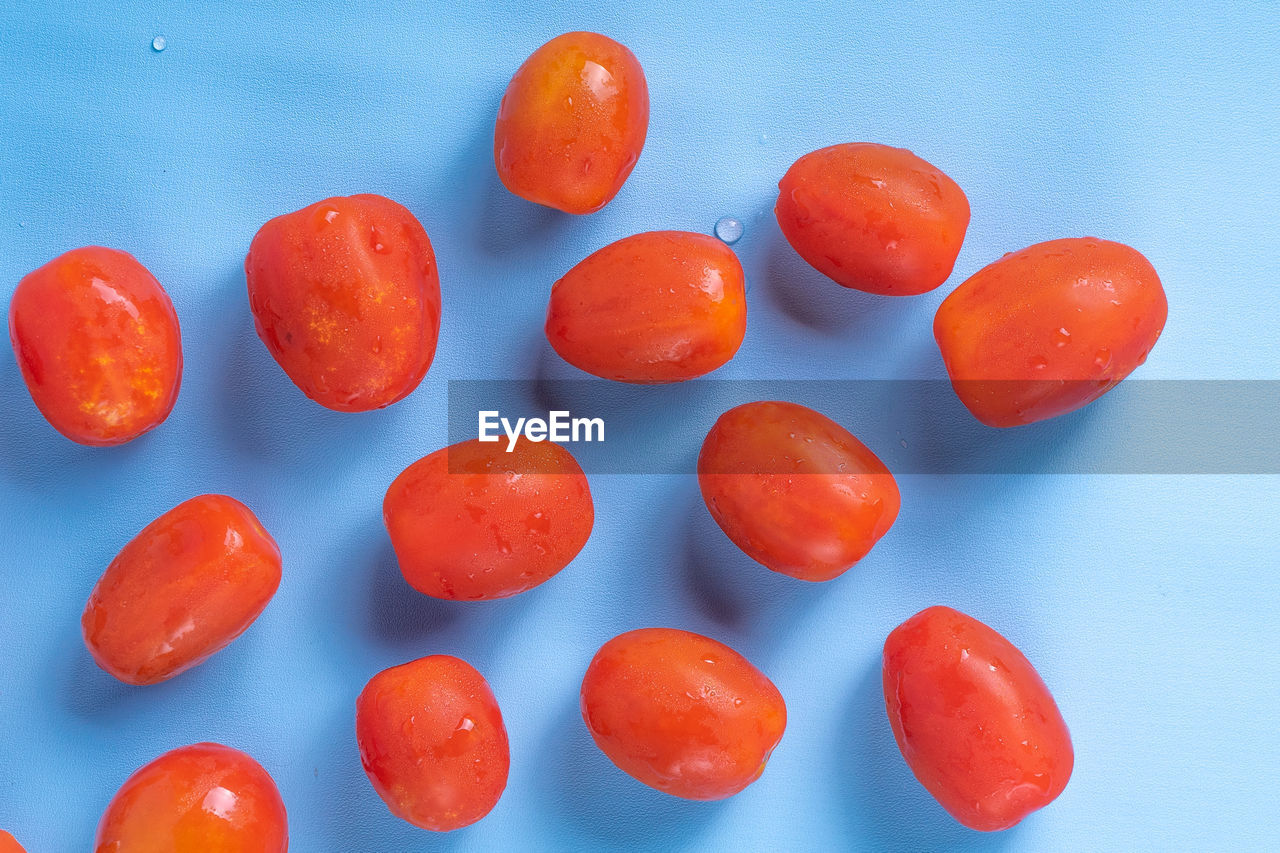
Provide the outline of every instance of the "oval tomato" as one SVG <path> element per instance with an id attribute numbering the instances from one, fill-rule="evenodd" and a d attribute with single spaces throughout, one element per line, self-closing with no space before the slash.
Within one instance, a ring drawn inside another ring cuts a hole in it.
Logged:
<path id="1" fill-rule="evenodd" d="M 837 577 L 865 556 L 894 523 L 901 505 L 895 479 L 878 457 L 843 427 L 814 410 L 789 402 L 756 402 L 735 407 L 722 415 L 707 435 L 698 458 L 698 479 L 704 502 L 721 529 L 746 554 L 769 569 L 804 580 L 821 581 Z"/>
<path id="2" fill-rule="evenodd" d="M 1016 426 L 1047 419 L 1081 408 L 1106 393 L 1145 361 L 1163 329 L 1168 309 L 1164 291 L 1154 268 L 1137 250 L 1123 244 L 1090 238 L 1052 240 L 1009 254 L 978 271 L 944 299 L 934 319 L 934 334 L 957 396 L 978 420 L 992 427 Z"/>
<path id="3" fill-rule="evenodd" d="M 437 266 L 431 244 L 419 221 L 404 207 L 384 197 L 366 194 L 326 200 L 268 221 L 254 237 L 245 264 L 250 303 L 259 337 L 295 384 L 311 399 L 333 410 L 348 412 L 365 411 L 388 406 L 412 392 L 424 377 L 434 357 L 440 325 L 441 303 Z"/>
<path id="4" fill-rule="evenodd" d="M 136 686 L 162 682 L 206 660 L 245 631 L 265 608 L 281 580 L 281 557 L 276 543 L 246 506 L 225 495 L 201 495 L 182 503 L 155 519 L 122 549 L 95 586 L 81 620 L 86 645 L 100 667 L 120 680 Z"/>
<path id="5" fill-rule="evenodd" d="M 26 853 L 25 849 L 7 832 L 0 830 L 0 853 Z"/>
<path id="6" fill-rule="evenodd" d="M 587 479 L 570 452 L 555 443 L 520 440 L 511 453 L 506 452 L 506 442 L 490 443 L 474 439 L 438 450 L 407 467 L 388 488 L 383 505 L 384 520 L 405 581 L 422 593 L 443 599 L 476 600 L 509 597 L 543 583 L 569 564 L 585 544 L 593 527 L 594 511 Z"/>
<path id="7" fill-rule="evenodd" d="M 95 446 L 115 445 L 129 441 L 163 423 L 177 400 L 182 374 L 182 353 L 178 319 L 168 295 L 150 272 L 128 253 L 101 247 L 87 247 L 71 250 L 22 278 L 11 300 L 9 316 L 11 342 L 26 385 L 39 411 L 57 431 L 77 443 Z"/>
<path id="8" fill-rule="evenodd" d="M 520 67 L 504 92 L 495 126 L 494 157 L 500 180 L 511 192 L 533 202 L 575 214 L 587 214 L 601 209 L 616 195 L 636 164 L 646 139 L 650 102 L 645 77 L 637 58 L 626 47 L 600 34 L 574 31 L 557 37 L 536 50 Z"/>
<path id="9" fill-rule="evenodd" d="M 848 143 L 820 149 L 797 159 L 780 182 L 775 214 L 785 238 L 808 264 L 843 286 L 882 295 L 916 295 L 936 288 L 950 276 L 970 219 L 969 203 L 962 189 L 942 171 L 907 150 L 871 143 Z"/>
<path id="10" fill-rule="evenodd" d="M 490 812 L 503 794 L 509 771 L 509 743 L 499 707 L 485 679 L 470 665 L 454 656 L 434 655 L 382 671 L 369 681 L 357 700 L 356 727 L 361 760 L 373 786 L 394 815 L 421 828 L 444 832 L 470 825 Z"/>
<path id="11" fill-rule="evenodd" d="M 1008 640 L 984 624 L 951 608 L 935 606 L 918 613 L 891 632 L 884 646 L 883 687 L 889 720 L 900 750 L 917 779 L 959 823 L 982 832 L 1005 829 L 1054 800 L 1063 790 L 1073 770 L 1073 752 L 1068 730 L 1049 691 L 1030 662 Z"/>
<path id="12" fill-rule="evenodd" d="M 272 778 L 256 761 L 243 752 L 214 743 L 202 743 L 170 751 L 133 773 L 115 795 L 98 825 L 94 853 L 211 853 L 285 853 L 289 847 L 286 810 Z"/>
<path id="13" fill-rule="evenodd" d="M 588 668 L 581 687 L 581 714 L 597 745 L 620 769 L 647 785 L 674 796 L 696 800 L 718 800 L 737 793 L 760 777 L 787 724 L 784 700 L 771 681 L 735 650 L 707 637 L 676 629 L 650 628 L 624 633 L 607 642 L 595 655 Z"/>
<path id="14" fill-rule="evenodd" d="M 747 323 L 743 270 L 734 252 L 714 237 L 687 232 L 663 231 L 637 234 L 604 247 L 578 264 L 553 286 L 545 324 L 547 339 L 564 361 L 601 378 L 634 383 L 657 383 L 682 381 L 706 374 L 729 361 L 742 343 Z"/>

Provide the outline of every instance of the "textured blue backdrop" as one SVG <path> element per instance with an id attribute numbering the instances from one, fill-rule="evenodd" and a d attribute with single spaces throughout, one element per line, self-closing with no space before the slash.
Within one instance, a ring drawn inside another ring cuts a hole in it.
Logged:
<path id="1" fill-rule="evenodd" d="M 297 851 L 556 849 L 1275 849 L 1280 663 L 1276 651 L 1280 478 L 1188 476 L 902 477 L 902 517 L 870 558 L 838 582 L 812 587 L 769 574 L 739 555 L 708 519 L 691 477 L 593 476 L 598 524 L 581 557 L 548 585 L 514 600 L 471 606 L 416 596 L 399 578 L 379 516 L 382 492 L 399 469 L 445 441 L 446 379 L 573 375 L 549 355 L 540 324 L 550 283 L 587 252 L 630 232 L 661 227 L 707 231 L 725 213 L 743 218 L 747 232 L 737 247 L 752 284 L 748 338 L 725 378 L 940 377 L 929 321 L 953 284 L 1002 253 L 1047 238 L 1093 234 L 1137 245 L 1162 273 L 1172 311 L 1143 378 L 1277 378 L 1280 254 L 1276 247 L 1280 38 L 1272 2 L 1130 5 L 1116 2 L 864 4 L 626 2 L 487 5 L 323 0 L 308 4 L 15 2 L 0 8 L 0 299 L 32 268 L 77 245 L 99 243 L 132 251 L 167 286 L 181 317 L 187 369 L 175 412 L 155 433 L 117 450 L 81 449 L 52 432 L 31 404 L 11 355 L 0 360 L 0 821 L 37 853 L 86 850 L 103 806 L 130 771 L 170 747 L 209 738 L 251 751 L 280 783 Z M 405 203 L 425 224 L 440 257 L 445 315 L 438 359 L 419 391 L 388 411 L 356 416 L 330 413 L 304 399 L 253 335 L 240 264 L 253 232 L 267 218 L 333 194 L 380 192 Z M 983 837 L 954 825 L 914 782 L 891 741 L 878 686 L 879 645 L 894 624 L 931 603 L 949 603 L 996 626 L 1026 651 L 1052 687 L 1076 739 L 1077 771 L 1061 800 L 1008 833 Z M 740 648 L 773 678 L 789 701 L 790 728 L 761 781 L 720 805 L 679 802 L 632 783 L 594 750 L 576 714 L 578 679 L 595 648 L 614 633 L 651 623 L 701 630 Z M 282 545 L 286 573 L 278 595 L 252 630 L 205 666 L 155 689 L 126 689 L 96 669 L 81 644 L 77 616 L 96 577 L 126 540 L 162 510 L 204 491 L 224 491 L 250 503 Z M 770 214 L 776 181 L 796 156 L 832 142 L 867 139 L 907 146 L 944 169 L 968 191 L 974 218 L 952 282 L 927 297 L 894 301 L 843 291 L 809 270 L 787 249 Z M 628 43 L 645 66 L 653 96 L 649 142 L 627 186 L 603 213 L 579 220 L 535 208 L 505 194 L 491 167 L 491 125 L 505 81 L 532 48 L 566 29 L 596 29 Z M 507 794 L 486 821 L 444 838 L 392 819 L 362 776 L 353 737 L 353 698 L 374 671 L 434 651 L 463 655 L 491 679 L 512 736 L 512 771 Z M 709 422 L 702 416 L 653 420 L 674 453 L 692 460 Z"/>

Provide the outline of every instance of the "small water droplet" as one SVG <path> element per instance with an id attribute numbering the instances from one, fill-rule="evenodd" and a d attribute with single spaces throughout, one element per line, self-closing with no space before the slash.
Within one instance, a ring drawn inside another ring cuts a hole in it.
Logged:
<path id="1" fill-rule="evenodd" d="M 164 51 L 167 45 L 167 41 L 165 37 L 157 34 L 152 41 L 152 47 L 155 52 L 160 52 Z"/>
<path id="2" fill-rule="evenodd" d="M 734 217 L 730 216 L 724 216 L 715 225 L 715 235 L 721 240 L 727 244 L 732 244 L 738 241 L 743 235 L 744 231 L 744 227 L 741 221 Z"/>
<path id="3" fill-rule="evenodd" d="M 1112 354 L 1108 348 L 1102 348 L 1096 353 L 1094 361 L 1097 366 L 1104 369 L 1110 366 L 1112 359 Z"/>
<path id="4" fill-rule="evenodd" d="M 1028 365 L 1035 370 L 1044 370 L 1048 365 L 1047 359 L 1042 356 L 1037 355 L 1032 357 L 1028 361 Z"/>
<path id="5" fill-rule="evenodd" d="M 905 449 L 908 447 L 908 442 L 904 439 L 900 439 L 899 443 L 902 448 Z"/>
<path id="6" fill-rule="evenodd" d="M 1070 337 L 1070 332 L 1064 327 L 1060 327 L 1054 334 L 1056 346 L 1060 348 L 1065 347 L 1069 341 Z"/>

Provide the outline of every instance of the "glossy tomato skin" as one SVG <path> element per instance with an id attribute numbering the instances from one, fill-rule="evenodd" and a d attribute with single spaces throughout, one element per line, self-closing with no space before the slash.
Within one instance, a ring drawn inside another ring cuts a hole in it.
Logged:
<path id="1" fill-rule="evenodd" d="M 604 36 L 587 32 L 572 32 L 554 38 L 532 54 L 512 77 L 501 102 L 495 128 L 494 157 L 499 177 L 509 191 L 532 202 L 575 214 L 589 214 L 603 208 L 618 192 L 636 164 L 646 138 L 649 115 L 649 97 L 644 73 L 636 57 L 624 46 Z"/>
<path id="2" fill-rule="evenodd" d="M 798 159 L 781 180 L 775 214 L 785 238 L 808 264 L 843 286 L 881 295 L 916 295 L 936 288 L 950 276 L 971 218 L 968 200 L 961 188 L 941 170 L 906 150 L 872 143 L 848 143 L 820 149 Z"/>
<path id="3" fill-rule="evenodd" d="M 487 815 L 501 798 L 509 773 L 509 744 L 500 709 L 487 682 L 472 666 L 453 656 L 433 655 L 383 671 L 370 680 L 357 700 L 356 729 L 362 763 L 375 789 L 394 815 L 421 828 L 445 833 L 471 824 Z"/>
<path id="4" fill-rule="evenodd" d="M 0 831 L 0 853 L 26 853 L 25 849 L 8 832 Z"/>
<path id="5" fill-rule="evenodd" d="M 747 555 L 773 571 L 810 581 L 825 581 L 840 575 L 865 556 L 894 523 L 900 507 L 900 494 L 893 476 L 879 458 L 846 429 L 820 413 L 795 403 L 766 401 L 740 405 L 723 414 L 706 436 L 698 460 L 698 479 L 704 502 L 719 526 Z"/>
<path id="6" fill-rule="evenodd" d="M 259 615 L 275 593 L 281 578 L 281 555 L 275 542 L 247 506 L 227 496 L 210 494 L 191 498 L 155 519 L 122 549 L 95 586 L 81 619 L 86 645 L 100 667 L 121 681 L 137 686 L 162 682 L 206 660 L 245 631 Z"/>
<path id="7" fill-rule="evenodd" d="M 1030 662 L 1008 640 L 984 624 L 951 608 L 935 606 L 916 614 L 893 631 L 884 645 L 883 684 L 888 717 L 900 750 L 918 780 L 957 821 L 970 828 L 987 832 L 1005 829 L 1054 800 L 1064 789 L 1072 772 L 1074 757 L 1069 733 L 1051 694 Z"/>
<path id="8" fill-rule="evenodd" d="M 235 749 L 212 743 L 201 743 L 168 752 L 135 772 L 116 793 L 99 823 L 94 849 L 95 853 L 277 853 L 285 853 L 289 847 L 286 809 L 272 778 L 253 758 Z"/>
<path id="9" fill-rule="evenodd" d="M 547 339 L 564 361 L 601 378 L 632 383 L 663 383 L 687 380 L 708 373 L 729 361 L 742 343 L 747 326 L 743 269 L 734 252 L 714 237 L 687 232 L 661 231 L 636 234 L 604 247 L 578 264 L 553 286 L 545 324 Z"/>
<path id="10" fill-rule="evenodd" d="M 1089 237 L 1048 241 L 1009 254 L 978 271 L 944 299 L 935 317 L 934 334 L 957 396 L 978 420 L 992 427 L 1018 426 L 1050 418 L 1081 408 L 1106 393 L 1145 361 L 1163 329 L 1168 310 L 1165 293 L 1153 266 L 1136 250 L 1123 244 Z"/>
<path id="11" fill-rule="evenodd" d="M 598 747 L 621 769 L 643 783 L 671 795 L 694 800 L 718 800 L 736 794 L 759 777 L 786 727 L 786 707 L 781 695 L 769 679 L 733 649 L 707 637 L 676 629 L 650 628 L 624 633 L 607 642 L 592 659 L 581 686 L 581 708 L 584 720 Z"/>
<path id="12" fill-rule="evenodd" d="M 411 212 L 388 198 L 367 194 L 328 199 L 268 221 L 253 239 L 245 264 L 250 303 L 259 337 L 295 384 L 310 398 L 328 408 L 347 413 L 386 407 L 413 392 L 425 375 L 435 355 L 441 315 L 441 299 L 435 255 L 425 230 Z"/>
<path id="13" fill-rule="evenodd" d="M 588 481 L 571 453 L 556 443 L 520 440 L 509 454 L 505 437 L 499 442 L 466 441 L 441 449 L 413 463 L 394 480 L 384 497 L 383 517 L 405 580 L 417 590 L 433 597 L 456 600 L 482 600 L 509 597 L 543 583 L 569 564 L 587 542 L 595 519 Z"/>
<path id="14" fill-rule="evenodd" d="M 126 252 L 101 247 L 87 247 L 71 250 L 22 278 L 12 298 L 9 315 L 11 342 L 21 371 L 35 405 L 54 428 L 71 440 L 91 447 L 125 443 L 158 426 L 168 416 L 178 396 L 182 371 L 182 353 L 178 319 L 167 293 L 146 268 Z"/>

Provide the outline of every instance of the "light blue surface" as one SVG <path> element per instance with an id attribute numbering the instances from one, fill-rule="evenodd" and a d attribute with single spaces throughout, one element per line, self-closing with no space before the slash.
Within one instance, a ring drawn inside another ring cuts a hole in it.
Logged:
<path id="1" fill-rule="evenodd" d="M 1139 375 L 1146 378 L 1279 378 L 1280 252 L 1277 248 L 1280 35 L 1272 2 L 1129 5 L 1076 0 L 1046 4 L 833 4 L 632 2 L 483 5 L 322 0 L 312 3 L 5 3 L 0 10 L 0 298 L 29 270 L 74 246 L 97 243 L 132 251 L 168 288 L 181 318 L 187 370 L 174 414 L 155 432 L 121 449 L 81 449 L 57 435 L 39 416 L 7 351 L 0 362 L 0 822 L 36 853 L 87 850 L 100 812 L 131 770 L 169 748 L 208 738 L 249 750 L 281 786 L 296 851 L 636 849 L 1266 850 L 1280 834 L 1278 477 L 1184 476 L 902 477 L 903 514 L 869 559 L 838 582 L 813 587 L 772 575 L 740 555 L 712 524 L 690 477 L 592 476 L 597 525 L 581 557 L 546 586 L 512 600 L 478 605 L 439 603 L 414 594 L 399 578 L 379 516 L 383 489 L 405 465 L 444 443 L 446 379 L 574 375 L 550 354 L 540 327 L 550 283 L 592 249 L 641 229 L 709 230 L 726 214 L 746 225 L 737 249 L 752 283 L 748 338 L 723 378 L 941 377 L 931 313 L 949 288 L 1001 253 L 1047 238 L 1093 234 L 1137 245 L 1161 272 L 1171 305 L 1167 331 Z M 355 417 L 322 410 L 294 389 L 252 332 L 241 265 L 251 236 L 266 219 L 332 194 L 378 191 L 404 203 L 424 222 L 439 255 L 445 308 L 438 358 L 420 390 L 390 410 Z M 956 826 L 915 783 L 894 747 L 879 697 L 879 647 L 894 624 L 932 603 L 949 603 L 990 623 L 1024 649 L 1052 688 L 1075 737 L 1077 772 L 1060 800 L 1005 834 L 984 837 Z M 610 635 L 647 624 L 708 632 L 743 651 L 775 680 L 788 701 L 790 727 L 763 778 L 736 799 L 712 805 L 671 800 L 623 777 L 590 743 L 575 710 L 579 679 L 592 653 Z M 204 666 L 155 689 L 126 689 L 95 668 L 81 642 L 77 618 L 94 581 L 118 549 L 150 519 L 187 496 L 222 490 L 252 505 L 283 548 L 286 574 L 278 595 L 252 630 Z M 951 283 L 923 298 L 891 300 L 844 291 L 807 269 L 783 242 L 770 213 L 777 179 L 799 154 L 849 139 L 908 146 L 955 177 L 972 201 L 973 221 Z M 541 42 L 567 29 L 598 29 L 630 45 L 646 68 L 653 103 L 648 143 L 631 180 L 605 211 L 581 220 L 537 209 L 506 194 L 491 167 L 491 123 L 509 74 Z M 489 677 L 505 713 L 513 750 L 509 789 L 489 818 L 449 837 L 419 832 L 389 816 L 360 770 L 353 734 L 354 696 L 378 669 L 435 651 L 462 655 Z M 708 421 L 676 414 L 653 423 L 691 464 Z"/>

